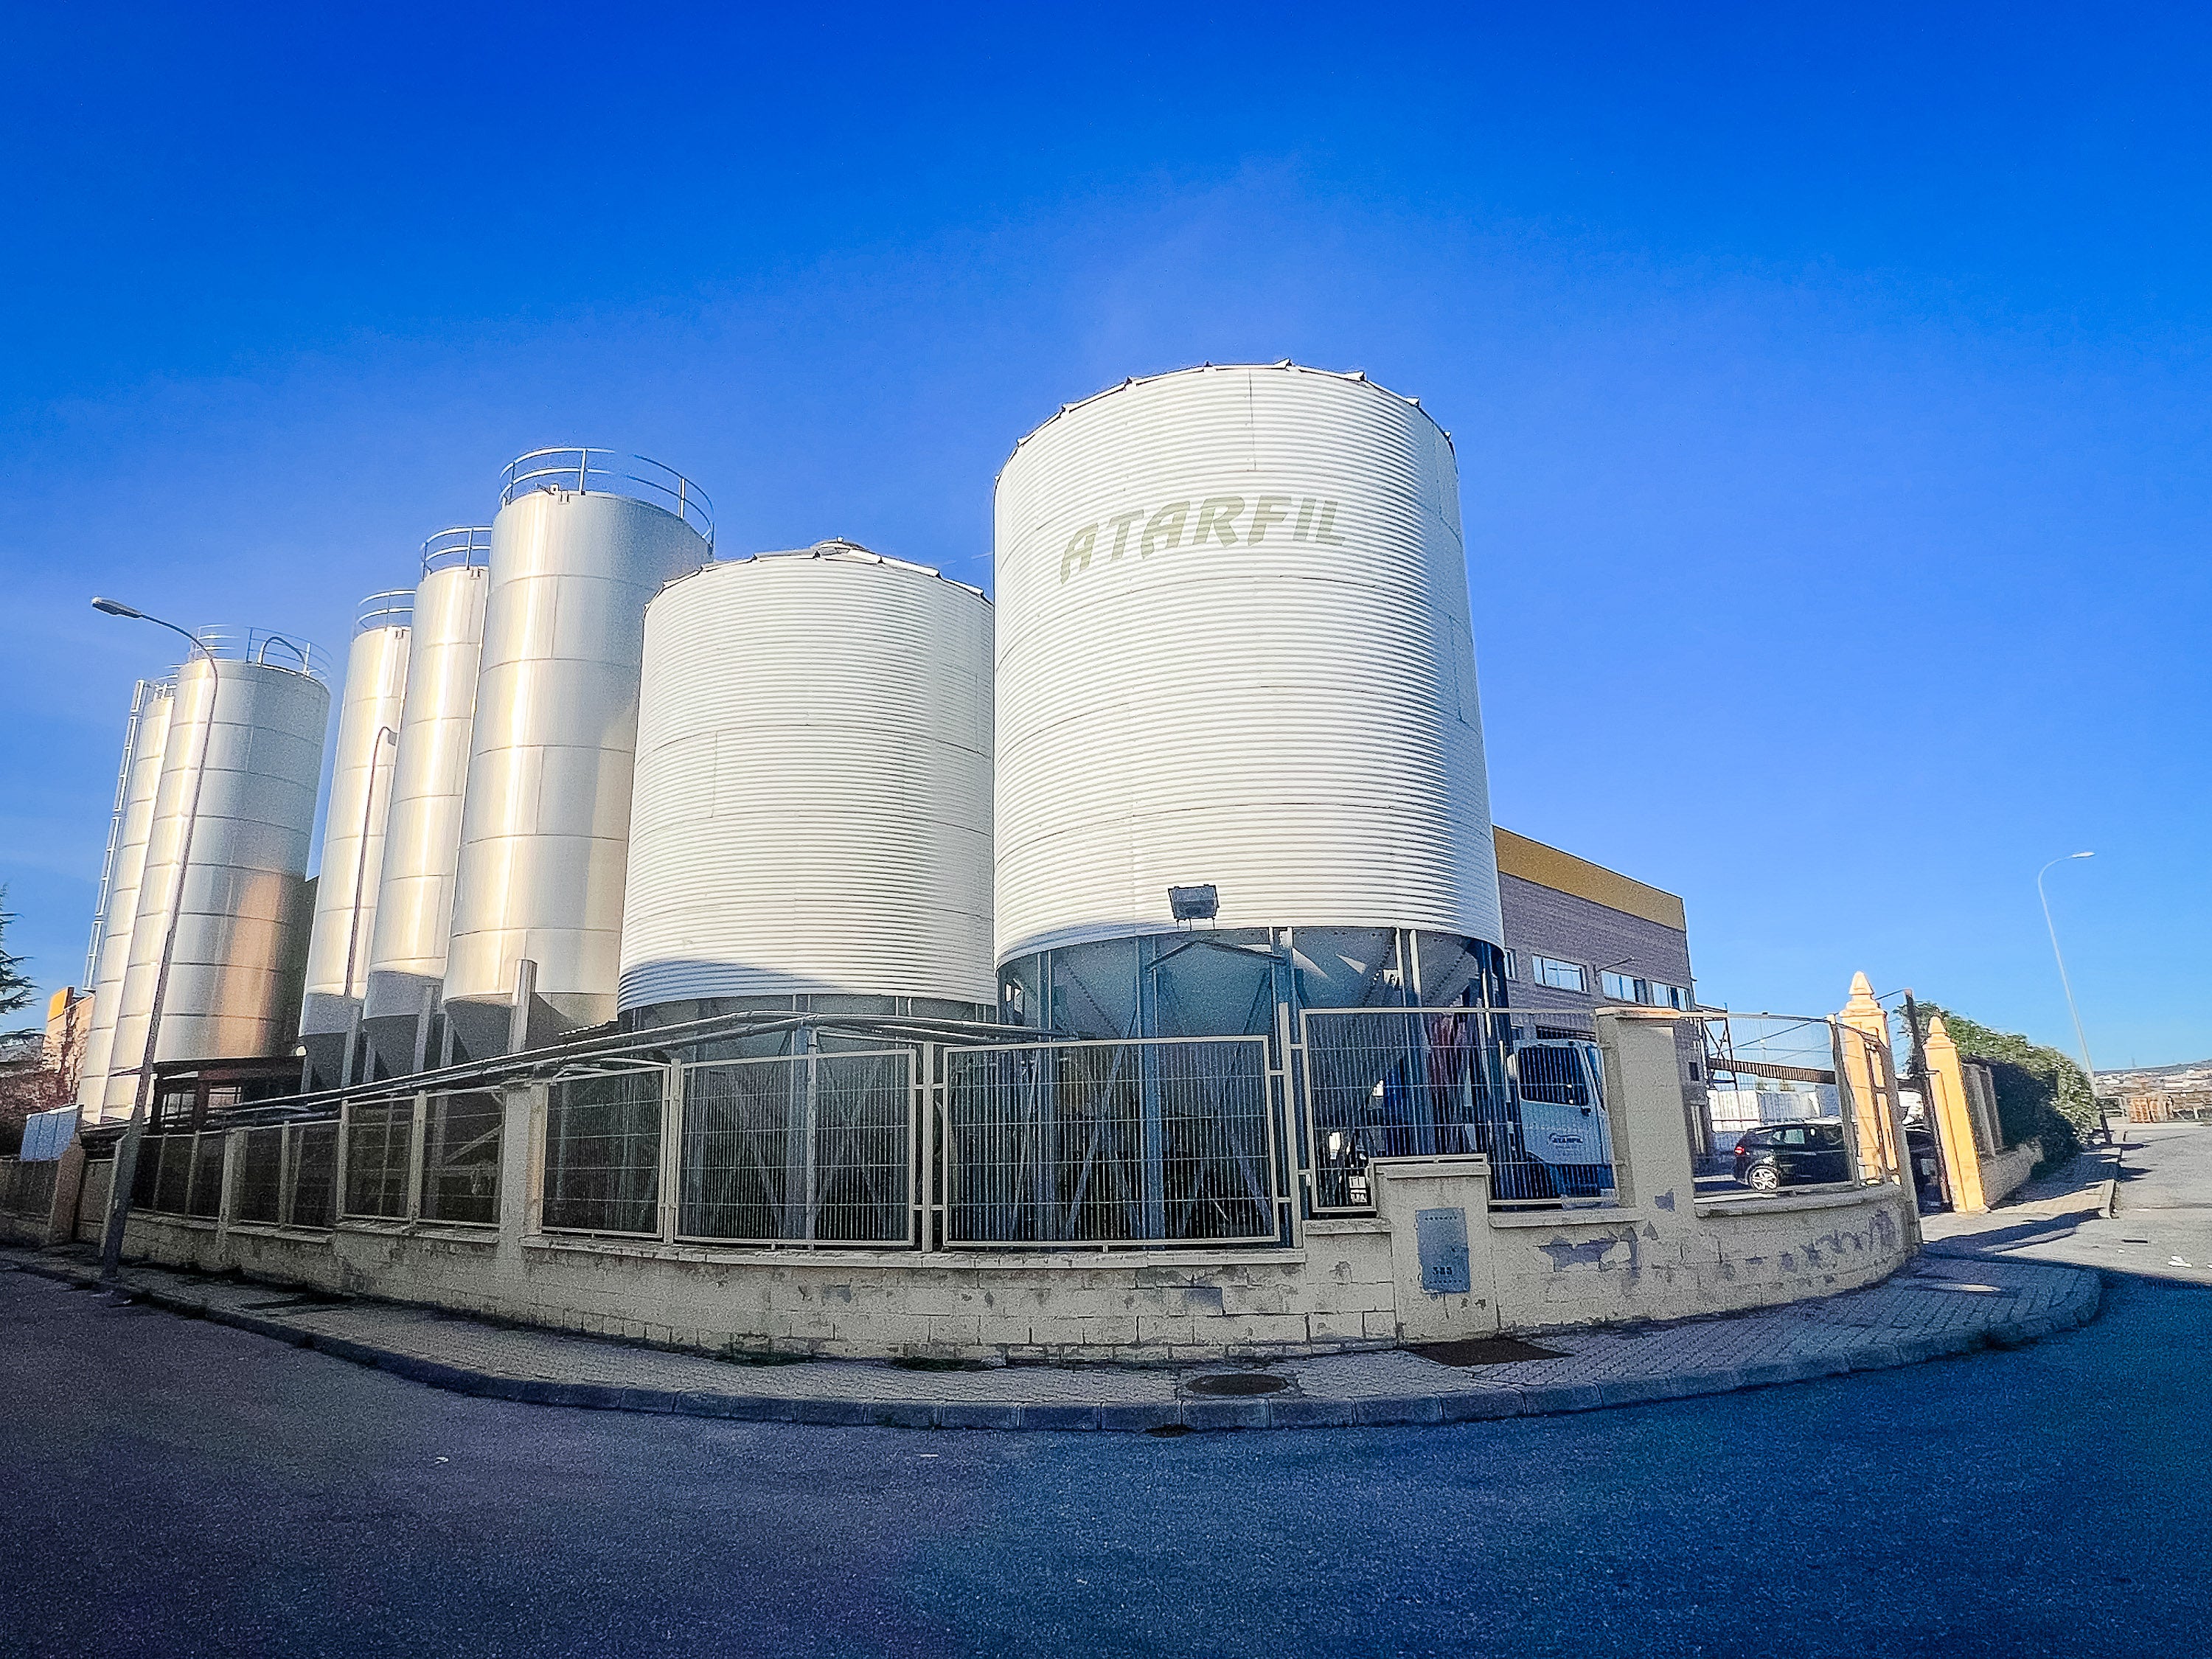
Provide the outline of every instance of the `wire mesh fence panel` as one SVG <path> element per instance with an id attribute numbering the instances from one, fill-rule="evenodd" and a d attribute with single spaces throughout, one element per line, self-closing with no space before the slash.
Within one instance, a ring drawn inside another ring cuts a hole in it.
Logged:
<path id="1" fill-rule="evenodd" d="M 342 1213 L 349 1217 L 400 1219 L 407 1216 L 409 1178 L 413 1149 L 413 1106 L 411 1102 L 356 1103 L 349 1109 L 346 1123 L 345 1188 Z"/>
<path id="2" fill-rule="evenodd" d="M 155 1209 L 158 1196 L 161 1137 L 146 1135 L 141 1139 L 131 1182 L 131 1205 L 133 1209 L 152 1211 Z"/>
<path id="3" fill-rule="evenodd" d="M 543 1224 L 547 1230 L 653 1235 L 659 1233 L 659 1182 L 664 1075 L 657 1067 L 556 1080 L 549 1089 L 543 1195 Z"/>
<path id="4" fill-rule="evenodd" d="M 214 1219 L 220 1218 L 228 1135 L 214 1130 L 194 1137 L 190 1189 L 186 1213 L 196 1218 Z"/>
<path id="5" fill-rule="evenodd" d="M 159 1154 L 154 1200 L 149 1207 L 159 1212 L 174 1215 L 185 1214 L 189 1200 L 195 1138 L 188 1133 L 164 1135 L 159 1138 Z M 153 1145 L 150 1137 L 145 1145 Z M 142 1147 L 142 1164 L 145 1155 Z"/>
<path id="6" fill-rule="evenodd" d="M 283 1159 L 285 1129 L 280 1126 L 246 1129 L 243 1133 L 234 1202 L 234 1221 L 252 1224 L 275 1224 L 283 1219 Z"/>
<path id="7" fill-rule="evenodd" d="M 327 1230 L 334 1220 L 337 1152 L 339 1127 L 335 1121 L 302 1125 L 290 1131 L 294 1137 L 290 1201 L 286 1219 L 292 1227 Z"/>
<path id="8" fill-rule="evenodd" d="M 911 1194 L 914 1154 L 913 1055 L 902 1050 L 866 1054 L 826 1054 L 694 1065 L 685 1070 L 678 1231 L 685 1237 L 767 1243 L 804 1242 L 907 1246 L 915 1240 Z"/>
<path id="9" fill-rule="evenodd" d="M 22 1162 L 12 1159 L 0 1159 L 0 1211 L 23 1219 L 43 1220 L 51 1213 L 58 1164 L 52 1160 Z"/>
<path id="10" fill-rule="evenodd" d="M 1276 1243 L 1273 1131 L 1264 1039 L 1241 1038 L 1048 1043 L 947 1050 L 945 1239 L 948 1244 Z"/>
<path id="11" fill-rule="evenodd" d="M 490 1225 L 499 1222 L 499 1181 L 504 1113 L 501 1097 L 493 1091 L 469 1091 L 431 1097 L 426 1115 L 422 1212 L 424 1218 L 450 1223 Z"/>
<path id="12" fill-rule="evenodd" d="M 1523 1133 L 1521 1104 L 1509 1083 L 1504 1062 L 1510 1039 L 1505 1015 L 1494 1012 L 1411 1008 L 1307 1012 L 1303 1019 L 1316 1212 L 1364 1211 L 1373 1207 L 1367 1168 L 1373 1158 L 1482 1154 L 1490 1160 L 1492 1200 L 1556 1203 L 1565 1198 L 1597 1198 L 1613 1188 L 1609 1156 L 1582 1164 L 1534 1157 Z"/>

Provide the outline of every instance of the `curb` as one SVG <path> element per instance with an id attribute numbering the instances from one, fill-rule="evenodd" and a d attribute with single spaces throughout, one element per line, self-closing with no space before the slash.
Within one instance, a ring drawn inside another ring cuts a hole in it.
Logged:
<path id="1" fill-rule="evenodd" d="M 196 1317 L 448 1391 L 534 1405 L 834 1427 L 1113 1432 L 1430 1425 L 1568 1413 L 1718 1395 L 1909 1365 L 1987 1349 L 2014 1349 L 2092 1322 L 2101 1308 L 2100 1279 L 2092 1271 L 2069 1268 L 2077 1279 L 2075 1294 L 2060 1307 L 1989 1327 L 1871 1342 L 1852 1350 L 1785 1358 L 1732 1368 L 1546 1386 L 1481 1384 L 1430 1395 L 1340 1398 L 1289 1394 L 1254 1398 L 1182 1398 L 1162 1401 L 1103 1403 L 799 1398 L 673 1390 L 515 1376 L 465 1368 L 337 1336 L 315 1333 L 190 1297 L 125 1282 L 130 1297 L 185 1317 Z M 25 1261 L 15 1269 L 60 1282 L 88 1287 L 98 1275 L 54 1263 Z"/>

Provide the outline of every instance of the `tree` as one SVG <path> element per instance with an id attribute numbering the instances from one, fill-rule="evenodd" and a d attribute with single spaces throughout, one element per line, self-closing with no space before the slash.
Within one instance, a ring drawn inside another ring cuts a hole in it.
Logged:
<path id="1" fill-rule="evenodd" d="M 2021 1035 L 1995 1030 L 1957 1012 L 1923 1001 L 1917 1006 L 1923 1023 L 1920 1037 L 1924 1040 L 1927 1021 L 1940 1017 L 1963 1058 L 1981 1061 L 1990 1067 L 2001 1121 L 2008 1146 L 2035 1139 L 2042 1143 L 2045 1157 L 2038 1170 L 2055 1169 L 2079 1154 L 2085 1139 L 2098 1128 L 2100 1114 L 2093 1086 L 2078 1065 L 2059 1050 L 2038 1044 Z"/>

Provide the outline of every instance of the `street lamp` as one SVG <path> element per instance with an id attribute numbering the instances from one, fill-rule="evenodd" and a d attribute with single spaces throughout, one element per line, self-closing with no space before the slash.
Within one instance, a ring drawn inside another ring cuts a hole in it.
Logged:
<path id="1" fill-rule="evenodd" d="M 96 611 L 116 617 L 146 621 L 179 635 L 209 664 L 210 682 L 206 716 L 202 724 L 191 793 L 180 840 L 165 932 L 148 1014 L 147 1030 L 132 1110 L 117 1158 L 103 1241 L 101 1280 L 112 1284 L 119 1271 L 120 1255 L 154 1082 L 159 1032 L 178 931 L 221 680 L 218 659 L 198 637 L 183 628 L 112 599 L 95 597 L 91 603 Z"/>
<path id="2" fill-rule="evenodd" d="M 2098 1111 L 2100 1130 L 2108 1142 L 2112 1133 L 2102 1103 L 2096 1092 L 2094 1071 L 2083 1028 L 2063 960 L 2045 888 L 2045 877 L 2048 870 L 2058 863 L 2094 857 L 2094 851 L 2081 851 L 2051 860 L 2039 870 L 2037 878 L 2039 895 L 2076 1036 L 2087 1082 Z"/>

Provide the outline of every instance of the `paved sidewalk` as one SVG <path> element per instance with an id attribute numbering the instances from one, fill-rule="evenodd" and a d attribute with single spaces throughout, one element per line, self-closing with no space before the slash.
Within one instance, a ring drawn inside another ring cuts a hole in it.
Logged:
<path id="1" fill-rule="evenodd" d="M 1582 1410 L 1722 1392 L 1900 1365 L 1992 1346 L 2012 1346 L 2087 1322 L 2100 1304 L 2097 1273 L 2066 1267 L 1923 1257 L 1881 1285 L 1772 1310 L 1650 1326 L 1575 1331 L 1532 1339 L 1553 1356 L 1484 1365 L 1447 1365 L 1408 1351 L 1352 1353 L 1247 1366 L 1227 1364 L 1171 1369 L 1069 1365 L 926 1370 L 885 1362 L 820 1360 L 759 1365 L 539 1330 L 509 1328 L 419 1307 L 289 1293 L 279 1288 L 137 1267 L 124 1275 L 130 1293 L 147 1302 L 465 1393 L 574 1407 L 831 1425 L 1126 1431 L 1437 1423 Z M 0 1270 L 19 1269 L 89 1286 L 97 1264 L 71 1252 L 0 1249 Z M 1251 1395 L 1208 1393 L 1233 1374 L 1226 1387 L 1268 1389 Z"/>

